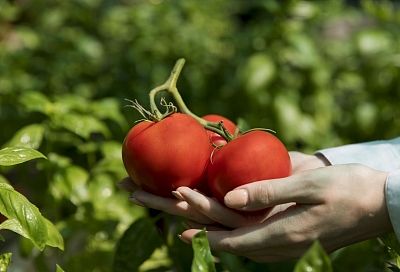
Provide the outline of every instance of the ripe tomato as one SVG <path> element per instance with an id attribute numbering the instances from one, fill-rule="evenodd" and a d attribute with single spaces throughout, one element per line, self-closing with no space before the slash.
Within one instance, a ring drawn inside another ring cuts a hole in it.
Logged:
<path id="1" fill-rule="evenodd" d="M 214 152 L 208 167 L 208 186 L 213 196 L 215 196 L 222 204 L 226 193 L 239 186 L 255 181 L 285 177 L 291 174 L 291 164 L 289 155 L 287 150 L 281 141 L 273 135 L 264 131 L 251 131 L 235 139 L 218 149 Z"/>
<path id="2" fill-rule="evenodd" d="M 180 113 L 175 113 L 158 122 L 144 121 L 134 126 L 128 133 L 124 141 L 122 149 L 122 156 L 125 167 L 129 175 L 134 182 L 145 190 L 157 195 L 171 197 L 171 191 L 181 186 L 195 187 L 197 183 L 204 179 L 205 171 L 210 156 L 209 145 L 209 140 L 205 129 L 192 117 L 188 115 Z"/>
<path id="3" fill-rule="evenodd" d="M 235 134 L 236 126 L 232 121 L 225 117 L 220 115 L 214 114 L 207 114 L 209 115 L 202 116 L 202 118 L 208 121 L 213 122 L 218 122 L 223 121 L 223 123 L 225 127 L 233 136 L 234 132 Z M 210 158 L 212 153 L 216 147 L 214 146 L 221 146 L 226 144 L 227 142 L 223 137 L 216 133 L 212 131 L 206 129 L 210 144 L 209 146 Z M 207 176 L 205 175 L 203 180 L 199 183 L 196 189 L 197 189 L 207 196 L 211 196 L 212 195 L 209 188 L 208 189 L 207 180 Z"/>
<path id="4" fill-rule="evenodd" d="M 209 114 L 202 117 L 202 118 L 208 121 L 214 122 L 218 122 L 223 121 L 223 123 L 225 127 L 232 135 L 234 134 L 237 127 L 233 122 L 225 117 L 219 115 L 213 114 Z M 225 139 L 223 137 L 216 133 L 212 131 L 207 130 L 207 133 L 210 139 L 210 142 L 218 146 L 223 145 L 227 143 Z"/>

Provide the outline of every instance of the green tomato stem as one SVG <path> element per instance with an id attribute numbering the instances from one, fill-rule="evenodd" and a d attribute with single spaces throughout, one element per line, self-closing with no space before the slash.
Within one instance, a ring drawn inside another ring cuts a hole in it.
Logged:
<path id="1" fill-rule="evenodd" d="M 178 90 L 176 85 L 177 81 L 185 63 L 185 59 L 181 58 L 182 59 L 178 59 L 169 77 L 165 83 L 151 90 L 149 94 L 151 110 L 158 120 L 160 120 L 173 113 L 175 111 L 170 111 L 168 107 L 166 111 L 163 115 L 156 105 L 155 98 L 158 93 L 162 91 L 166 91 L 170 93 L 173 97 L 178 107 L 181 112 L 189 115 L 198 121 L 201 125 L 207 129 L 216 133 L 222 136 L 225 140 L 230 141 L 233 139 L 233 136 L 227 131 L 222 122 L 210 122 L 198 116 L 191 112 L 184 102 Z"/>

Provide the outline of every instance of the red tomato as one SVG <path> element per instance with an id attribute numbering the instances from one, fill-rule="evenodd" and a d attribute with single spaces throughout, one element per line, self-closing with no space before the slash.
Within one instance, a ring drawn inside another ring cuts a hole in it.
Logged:
<path id="1" fill-rule="evenodd" d="M 213 114 L 209 114 L 202 117 L 202 118 L 208 121 L 214 122 L 218 122 L 223 121 L 223 123 L 226 129 L 233 135 L 235 132 L 237 126 L 230 120 L 225 117 L 219 115 Z M 207 130 L 207 133 L 210 139 L 211 143 L 213 143 L 218 146 L 223 145 L 227 143 L 226 141 L 223 137 L 216 133 L 209 130 Z"/>
<path id="2" fill-rule="evenodd" d="M 234 132 L 235 134 L 236 126 L 232 121 L 225 117 L 220 115 L 214 114 L 207 114 L 209 115 L 202 116 L 202 118 L 208 121 L 213 122 L 218 122 L 223 121 L 223 123 L 225 127 L 233 136 Z M 220 146 L 225 145 L 227 142 L 223 137 L 216 133 L 212 131 L 206 129 L 210 144 L 209 147 L 210 157 L 216 147 L 213 145 Z M 203 180 L 199 183 L 196 189 L 197 189 L 207 196 L 211 196 L 212 195 L 208 187 L 207 182 L 207 176 L 205 175 Z"/>
<path id="3" fill-rule="evenodd" d="M 252 182 L 267 179 L 272 179 L 285 177 L 291 175 L 291 164 L 289 155 L 287 150 L 281 141 L 273 135 L 264 131 L 252 131 L 238 137 L 214 152 L 208 167 L 208 186 L 212 193 L 222 204 L 226 193 L 239 186 Z"/>
<path id="4" fill-rule="evenodd" d="M 144 121 L 134 126 L 128 133 L 124 141 L 122 149 L 122 156 L 125 167 L 129 175 L 134 182 L 145 190 L 161 196 L 171 196 L 171 191 L 181 186 L 195 187 L 204 177 L 206 172 L 205 170 L 210 156 L 209 145 L 209 140 L 205 129 L 193 118 L 188 115 L 180 113 L 175 113 L 158 122 Z"/>

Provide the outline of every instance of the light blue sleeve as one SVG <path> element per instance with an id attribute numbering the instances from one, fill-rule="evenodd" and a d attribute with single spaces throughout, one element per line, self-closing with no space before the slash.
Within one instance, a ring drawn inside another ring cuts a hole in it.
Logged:
<path id="1" fill-rule="evenodd" d="M 376 141 L 342 146 L 320 150 L 317 153 L 324 155 L 329 162 L 333 165 L 339 164 L 358 163 L 362 164 L 378 170 L 389 172 L 400 169 L 400 137 L 386 141 Z"/>
<path id="2" fill-rule="evenodd" d="M 392 223 L 393 228 L 396 234 L 398 241 L 400 241 L 400 170 L 398 170 L 390 173 L 387 180 L 386 185 L 386 201 L 389 213 L 390 219 Z"/>
<path id="3" fill-rule="evenodd" d="M 348 145 L 320 150 L 316 154 L 321 154 L 333 165 L 339 164 L 358 163 L 368 166 L 377 170 L 384 171 L 389 173 L 386 183 L 386 187 L 385 191 L 386 195 L 386 201 L 389 213 L 390 219 L 398 240 L 400 241 L 400 137 L 386 141 L 377 141 L 355 144 Z"/>

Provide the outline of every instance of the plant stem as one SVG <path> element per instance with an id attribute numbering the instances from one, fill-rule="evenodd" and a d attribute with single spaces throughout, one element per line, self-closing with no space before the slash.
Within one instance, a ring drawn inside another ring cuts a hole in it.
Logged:
<path id="1" fill-rule="evenodd" d="M 181 58 L 182 59 L 178 59 L 169 77 L 165 83 L 151 90 L 149 94 L 151 110 L 159 121 L 160 120 L 172 113 L 167 110 L 163 115 L 159 110 L 155 102 L 155 98 L 158 93 L 165 90 L 170 93 L 173 97 L 177 105 L 181 112 L 189 115 L 198 121 L 202 125 L 207 129 L 216 133 L 222 136 L 228 141 L 232 140 L 233 136 L 227 131 L 222 122 L 210 122 L 198 116 L 191 112 L 184 102 L 176 86 L 177 81 L 185 63 L 185 59 Z"/>

